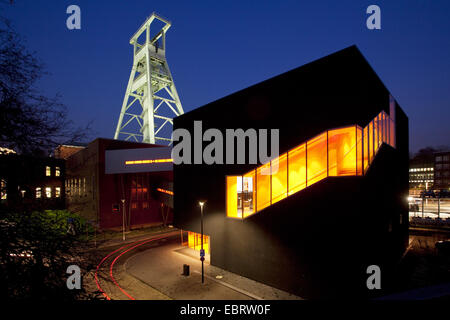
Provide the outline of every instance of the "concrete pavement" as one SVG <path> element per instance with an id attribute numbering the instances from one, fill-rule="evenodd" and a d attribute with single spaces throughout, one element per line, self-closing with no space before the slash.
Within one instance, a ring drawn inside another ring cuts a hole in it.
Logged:
<path id="1" fill-rule="evenodd" d="M 132 276 L 166 296 L 172 299 L 213 300 L 237 300 L 260 299 L 287 299 L 296 300 L 300 298 L 283 291 L 268 286 L 226 271 L 205 263 L 205 283 L 201 284 L 201 263 L 198 256 L 198 253 L 188 248 L 182 247 L 175 241 L 162 246 L 152 248 L 136 254 L 128 258 L 124 264 L 124 270 L 127 274 Z M 189 264 L 191 273 L 188 277 L 181 275 L 183 264 Z M 221 279 L 216 279 L 217 275 Z"/>

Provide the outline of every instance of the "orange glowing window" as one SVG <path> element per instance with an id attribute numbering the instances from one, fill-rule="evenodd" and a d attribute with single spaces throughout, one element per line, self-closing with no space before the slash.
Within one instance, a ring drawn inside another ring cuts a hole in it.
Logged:
<path id="1" fill-rule="evenodd" d="M 202 239 L 201 234 L 188 231 L 188 247 L 198 251 L 200 251 L 202 243 L 201 244 Z M 209 253 L 209 239 L 210 237 L 206 235 L 203 235 L 203 248 L 205 251 L 205 253 Z"/>
<path id="2" fill-rule="evenodd" d="M 372 120 L 369 124 L 369 136 L 368 134 L 369 142 L 369 163 L 372 163 L 373 158 L 374 154 L 374 150 L 373 143 L 374 139 L 373 128 L 373 122 Z"/>
<path id="3" fill-rule="evenodd" d="M 288 165 L 289 195 L 290 195 L 305 188 L 306 186 L 306 145 L 305 143 L 301 145 L 288 152 Z"/>
<path id="4" fill-rule="evenodd" d="M 255 203 L 256 194 L 255 183 L 255 170 L 253 170 L 243 176 L 243 183 L 242 202 L 243 214 L 244 218 L 249 216 L 256 212 Z"/>
<path id="5" fill-rule="evenodd" d="M 133 160 L 125 161 L 125 165 L 146 164 L 161 163 L 169 163 L 173 162 L 173 159 L 150 159 L 148 160 Z"/>
<path id="6" fill-rule="evenodd" d="M 363 130 L 363 140 L 364 158 L 364 173 L 367 168 L 369 164 L 369 149 L 368 140 L 369 142 L 368 135 L 368 126 L 366 126 Z"/>
<path id="7" fill-rule="evenodd" d="M 387 114 L 386 117 L 386 143 L 390 145 L 391 144 L 390 137 L 390 118 Z"/>
<path id="8" fill-rule="evenodd" d="M 257 168 L 242 176 L 226 176 L 226 208 L 227 216 L 241 219 L 249 216 L 329 176 L 360 176 L 364 174 L 374 158 L 377 151 L 383 142 L 388 142 L 395 148 L 395 123 L 383 110 L 363 129 L 356 125 L 327 131 L 298 146 L 268 163 Z"/>
<path id="9" fill-rule="evenodd" d="M 271 184 L 270 167 L 270 163 L 268 163 L 256 169 L 257 178 L 256 176 L 256 194 L 257 204 L 256 208 L 258 212 L 271 204 Z"/>
<path id="10" fill-rule="evenodd" d="M 226 207 L 227 215 L 228 217 L 237 218 L 242 218 L 242 213 L 241 215 L 240 211 L 238 215 L 238 193 L 237 184 L 238 176 L 227 176 L 226 179 L 226 195 L 227 203 Z"/>
<path id="11" fill-rule="evenodd" d="M 160 188 L 157 188 L 157 191 L 168 194 L 173 196 L 174 195 L 173 191 Z"/>
<path id="12" fill-rule="evenodd" d="M 271 165 L 272 175 L 272 189 L 271 187 L 272 195 L 272 204 L 281 200 L 287 197 L 288 186 L 287 185 L 287 153 L 281 155 L 277 158 L 271 161 Z"/>
<path id="13" fill-rule="evenodd" d="M 329 158 L 328 163 L 329 176 L 341 176 L 356 175 L 356 127 L 352 126 L 328 131 L 328 154 Z M 309 147 L 308 152 L 309 154 Z"/>
<path id="14" fill-rule="evenodd" d="M 307 142 L 307 187 L 319 181 L 327 176 L 327 132 L 326 132 L 312 139 Z"/>
<path id="15" fill-rule="evenodd" d="M 383 141 L 383 133 L 382 118 L 382 114 L 380 113 L 377 118 L 378 120 L 378 147 L 380 147 Z"/>
<path id="16" fill-rule="evenodd" d="M 373 122 L 374 124 L 374 155 L 376 154 L 379 146 L 379 128 L 378 121 L 377 117 L 376 117 Z"/>
<path id="17" fill-rule="evenodd" d="M 356 148 L 357 156 L 357 162 L 356 166 L 357 170 L 357 175 L 363 175 L 363 153 L 362 144 L 363 146 L 362 137 L 362 128 L 361 128 L 357 126 L 357 144 Z"/>

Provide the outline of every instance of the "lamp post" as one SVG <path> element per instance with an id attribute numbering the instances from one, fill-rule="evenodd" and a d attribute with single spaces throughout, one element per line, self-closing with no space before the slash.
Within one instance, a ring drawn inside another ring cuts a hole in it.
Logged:
<path id="1" fill-rule="evenodd" d="M 123 219 L 122 218 L 123 222 L 123 226 L 122 228 L 123 234 L 123 241 L 125 241 L 125 199 L 121 199 L 121 200 L 123 207 L 122 213 Z"/>
<path id="2" fill-rule="evenodd" d="M 204 283 L 204 258 L 203 239 L 203 207 L 205 202 L 203 201 L 199 201 L 199 203 L 201 210 L 201 246 L 200 257 L 202 265 L 202 283 Z"/>

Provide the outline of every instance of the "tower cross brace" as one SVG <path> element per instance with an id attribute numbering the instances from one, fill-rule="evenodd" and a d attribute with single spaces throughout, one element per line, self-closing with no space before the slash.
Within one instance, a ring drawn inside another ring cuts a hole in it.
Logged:
<path id="1" fill-rule="evenodd" d="M 174 116 L 178 116 L 184 113 L 170 70 L 165 57 L 166 49 L 166 33 L 172 23 L 153 12 L 130 39 L 130 43 L 133 47 L 133 63 L 120 114 L 115 132 L 114 139 L 135 140 L 133 141 L 155 144 L 172 144 L 171 136 Z"/>

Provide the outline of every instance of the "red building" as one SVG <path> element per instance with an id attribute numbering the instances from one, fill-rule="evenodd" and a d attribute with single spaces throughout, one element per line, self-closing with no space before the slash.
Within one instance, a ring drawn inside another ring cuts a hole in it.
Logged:
<path id="1" fill-rule="evenodd" d="M 172 188 L 173 174 L 169 148 L 149 144 L 98 138 L 90 143 L 84 148 L 67 158 L 66 167 L 66 204 L 68 209 L 95 223 L 102 229 L 122 227 L 124 214 L 127 228 L 134 228 L 171 223 L 173 217 L 172 210 Z M 151 161 L 162 157 L 167 160 L 163 163 Z"/>

